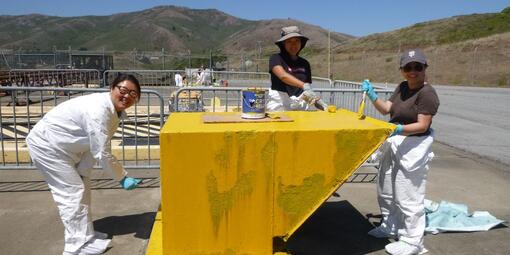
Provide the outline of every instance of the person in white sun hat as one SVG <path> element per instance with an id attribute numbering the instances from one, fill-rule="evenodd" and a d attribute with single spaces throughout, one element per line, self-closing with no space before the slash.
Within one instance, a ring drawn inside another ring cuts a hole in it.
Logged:
<path id="1" fill-rule="evenodd" d="M 400 59 L 400 67 L 401 75 L 406 80 L 399 84 L 392 95 L 387 101 L 378 97 L 372 84 L 367 80 L 363 82 L 362 87 L 378 111 L 384 115 L 390 114 L 390 122 L 396 124 L 396 129 L 379 149 L 380 161 L 378 176 L 378 200 L 382 216 L 381 225 L 371 230 L 368 234 L 378 238 L 392 238 L 399 240 L 385 246 L 385 250 L 390 254 L 400 255 L 423 254 L 427 252 L 423 244 L 424 234 L 426 225 L 424 201 L 429 162 L 434 156 L 431 148 L 434 138 L 434 133 L 431 127 L 433 117 L 437 112 L 439 105 L 439 99 L 433 87 L 426 82 L 426 69 L 428 65 L 425 55 L 417 48 L 403 53 Z"/>

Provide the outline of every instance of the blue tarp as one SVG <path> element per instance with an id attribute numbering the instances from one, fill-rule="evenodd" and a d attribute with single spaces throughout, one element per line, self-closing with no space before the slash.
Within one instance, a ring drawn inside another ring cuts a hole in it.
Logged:
<path id="1" fill-rule="evenodd" d="M 458 232 L 463 232 L 486 231 L 496 226 L 505 222 L 496 218 L 486 211 L 476 211 L 470 214 L 466 205 L 453 203 L 446 201 L 441 201 L 439 204 L 429 200 L 425 200 L 426 219 L 427 223 L 425 231 L 427 233 L 436 234 L 438 233 L 451 231 Z"/>

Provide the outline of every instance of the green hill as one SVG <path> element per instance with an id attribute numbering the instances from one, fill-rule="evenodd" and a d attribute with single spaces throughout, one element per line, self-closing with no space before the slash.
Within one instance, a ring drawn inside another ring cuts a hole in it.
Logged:
<path id="1" fill-rule="evenodd" d="M 330 72 L 333 79 L 356 80 L 367 78 L 380 82 L 399 82 L 401 78 L 398 69 L 399 53 L 408 48 L 423 48 L 428 57 L 430 66 L 427 72 L 431 83 L 469 85 L 510 86 L 510 13 L 510 7 L 496 13 L 466 15 L 419 23 L 397 30 L 357 38 L 333 31 L 329 36 L 328 31 L 320 27 L 292 19 L 250 20 L 241 19 L 214 9 L 198 10 L 173 6 L 160 6 L 142 11 L 116 14 L 109 16 L 57 17 L 34 14 L 18 16 L 0 16 L 0 49 L 9 49 L 13 52 L 51 52 L 55 49 L 74 49 L 113 52 L 116 68 L 144 69 L 149 68 L 182 68 L 186 66 L 207 63 L 210 51 L 222 58 L 224 66 L 230 69 L 248 71 L 267 70 L 267 58 L 277 50 L 273 42 L 278 38 L 281 27 L 296 24 L 311 39 L 301 54 L 311 62 L 314 76 L 326 77 Z M 162 48 L 166 56 L 165 61 L 169 61 L 164 67 L 161 63 Z M 192 56 L 202 60 L 195 62 L 191 60 Z M 331 56 L 327 45 L 331 45 Z M 252 65 L 244 65 L 249 61 Z"/>

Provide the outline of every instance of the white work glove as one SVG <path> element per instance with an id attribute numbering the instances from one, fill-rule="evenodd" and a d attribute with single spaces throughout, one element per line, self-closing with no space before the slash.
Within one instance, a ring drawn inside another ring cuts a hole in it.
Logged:
<path id="1" fill-rule="evenodd" d="M 320 99 L 320 97 L 313 91 L 310 83 L 304 83 L 303 89 L 304 91 L 300 96 L 300 98 L 306 102 L 310 105 L 316 104 L 315 103 L 316 101 Z"/>
<path id="2" fill-rule="evenodd" d="M 290 96 L 290 110 L 294 110 L 292 111 L 298 110 L 302 110 L 306 109 L 307 103 L 299 97 L 299 98 L 294 96 Z"/>

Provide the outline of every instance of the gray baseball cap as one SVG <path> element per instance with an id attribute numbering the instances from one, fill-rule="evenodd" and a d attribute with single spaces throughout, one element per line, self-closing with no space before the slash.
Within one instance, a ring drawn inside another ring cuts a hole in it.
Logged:
<path id="1" fill-rule="evenodd" d="M 427 61 L 425 56 L 423 52 L 421 50 L 417 49 L 411 49 L 413 50 L 408 50 L 404 52 L 401 56 L 400 61 L 400 67 L 404 67 L 407 64 L 411 62 L 416 62 L 421 63 L 425 65 L 427 65 Z"/>

